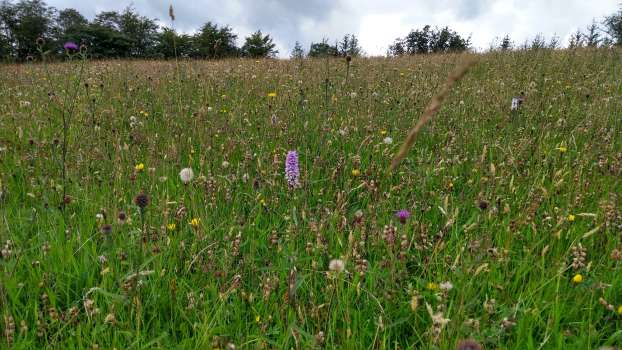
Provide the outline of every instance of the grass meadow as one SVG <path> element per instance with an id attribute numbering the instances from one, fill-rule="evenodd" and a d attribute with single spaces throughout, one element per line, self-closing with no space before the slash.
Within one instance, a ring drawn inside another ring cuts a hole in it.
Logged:
<path id="1" fill-rule="evenodd" d="M 387 168 L 406 136 L 462 57 L 455 55 L 431 55 L 400 58 L 290 60 L 156 61 L 84 61 L 77 57 L 68 62 L 0 66 L 0 349 L 455 349 L 610 349 L 622 345 L 622 51 L 604 49 L 491 53 L 480 55 L 478 63 L 456 84 L 436 116 L 421 131 L 406 157 L 392 173 Z M 288 151 L 297 151 L 299 174 L 292 185 L 284 173 Z M 524 102 L 518 111 L 510 111 L 512 97 L 524 94 Z"/>

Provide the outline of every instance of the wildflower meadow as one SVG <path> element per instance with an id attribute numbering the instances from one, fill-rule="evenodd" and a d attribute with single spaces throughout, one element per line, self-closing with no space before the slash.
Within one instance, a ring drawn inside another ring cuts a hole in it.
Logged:
<path id="1" fill-rule="evenodd" d="M 384 58 L 261 60 L 250 59 L 145 61 L 84 59 L 83 48 L 70 42 L 66 62 L 31 61 L 25 64 L 0 66 L 0 349 L 613 349 L 622 345 L 622 51 L 616 49 L 533 50 L 460 55 L 450 54 Z M 447 79 L 469 57 L 475 61 L 461 77 Z"/>

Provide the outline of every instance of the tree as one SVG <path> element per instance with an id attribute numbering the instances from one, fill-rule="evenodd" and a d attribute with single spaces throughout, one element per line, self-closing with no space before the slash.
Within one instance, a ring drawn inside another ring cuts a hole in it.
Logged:
<path id="1" fill-rule="evenodd" d="M 131 56 L 130 54 L 133 42 L 125 35 L 119 31 L 102 24 L 92 23 L 81 32 L 81 41 L 88 45 L 88 54 L 94 58 L 118 58 Z"/>
<path id="2" fill-rule="evenodd" d="M 513 45 L 509 35 L 507 33 L 502 40 L 499 48 L 503 51 L 507 51 L 512 49 Z"/>
<path id="3" fill-rule="evenodd" d="M 25 59 L 27 56 L 36 54 L 38 49 L 37 42 L 39 38 L 45 39 L 43 49 L 46 51 L 53 47 L 51 24 L 55 13 L 55 9 L 46 5 L 46 3 L 40 0 L 22 0 L 15 4 L 5 0 L 0 5 L 0 21 L 2 25 L 4 40 L 8 41 L 11 53 L 21 59 Z"/>
<path id="4" fill-rule="evenodd" d="M 548 45 L 547 43 L 547 48 L 550 49 L 554 50 L 559 48 L 560 46 L 560 40 L 558 36 L 554 35 L 549 41 Z"/>
<path id="5" fill-rule="evenodd" d="M 5 0 L 0 3 L 0 54 L 4 57 L 11 56 L 15 56 L 15 51 L 13 34 L 13 30 L 17 25 L 16 15 L 14 6 L 10 3 Z"/>
<path id="6" fill-rule="evenodd" d="M 323 57 L 332 56 L 334 57 L 339 55 L 338 50 L 336 46 L 332 46 L 328 43 L 328 39 L 324 38 L 321 43 L 311 43 L 308 55 L 310 57 L 316 58 Z"/>
<path id="7" fill-rule="evenodd" d="M 304 51 L 300 42 L 296 41 L 293 49 L 291 53 L 291 58 L 294 59 L 300 59 L 304 58 Z"/>
<path id="8" fill-rule="evenodd" d="M 194 45 L 193 52 L 194 55 L 205 58 L 220 58 L 238 56 L 239 51 L 235 43 L 237 37 L 229 26 L 219 27 L 211 22 L 208 22 L 202 26 L 198 33 L 192 39 Z"/>
<path id="9" fill-rule="evenodd" d="M 412 55 L 417 54 L 456 52 L 461 52 L 469 49 L 470 45 L 470 37 L 465 39 L 456 32 L 446 27 L 439 29 L 432 29 L 428 24 L 421 29 L 413 30 L 403 39 L 398 39 L 390 46 L 389 50 L 395 55 L 400 55 L 406 53 Z"/>
<path id="10" fill-rule="evenodd" d="M 583 34 L 580 30 L 578 30 L 573 34 L 571 36 L 569 42 L 569 47 L 570 49 L 583 47 L 584 43 L 584 39 Z"/>
<path id="11" fill-rule="evenodd" d="M 388 49 L 388 55 L 391 56 L 401 56 L 406 54 L 406 45 L 405 40 L 400 38 L 396 38 L 393 44 L 390 45 Z"/>
<path id="12" fill-rule="evenodd" d="M 261 31 L 259 30 L 245 39 L 245 42 L 241 49 L 244 56 L 256 58 L 265 57 L 274 57 L 279 51 L 275 49 L 276 45 L 273 43 L 273 39 L 268 35 L 263 35 Z"/>
<path id="13" fill-rule="evenodd" d="M 62 10 L 58 13 L 53 30 L 54 34 L 54 39 L 57 43 L 57 52 L 62 54 L 62 44 L 68 41 L 71 41 L 79 43 L 84 39 L 84 31 L 88 25 L 88 20 L 76 10 L 71 8 Z"/>
<path id="14" fill-rule="evenodd" d="M 532 39 L 528 47 L 528 48 L 532 50 L 536 50 L 545 49 L 547 46 L 544 36 L 540 33 L 539 33 Z"/>
<path id="15" fill-rule="evenodd" d="M 615 45 L 622 45 L 622 5 L 620 9 L 617 13 L 610 16 L 606 17 L 604 21 L 605 29 L 606 32 L 612 39 Z"/>
<path id="16" fill-rule="evenodd" d="M 102 11 L 95 16 L 93 23 L 100 26 L 113 30 L 120 31 L 120 27 L 121 17 L 119 13 L 115 11 Z"/>
<path id="17" fill-rule="evenodd" d="M 587 27 L 586 32 L 584 36 L 585 40 L 585 43 L 587 47 L 598 47 L 602 40 L 600 36 L 599 30 L 600 30 L 598 26 L 594 20 L 592 24 Z"/>
<path id="18" fill-rule="evenodd" d="M 193 48 L 192 37 L 185 34 L 180 35 L 170 28 L 164 27 L 156 36 L 154 50 L 156 57 L 165 58 L 174 58 L 177 53 L 177 57 L 188 57 L 193 55 Z"/>
<path id="19" fill-rule="evenodd" d="M 120 32 L 126 36 L 132 43 L 129 53 L 130 56 L 135 57 L 145 57 L 153 54 L 153 46 L 155 45 L 158 26 L 155 21 L 144 16 L 138 15 L 131 7 L 127 7 L 121 15 L 118 16 L 118 24 Z"/>
<path id="20" fill-rule="evenodd" d="M 430 52 L 430 41 L 431 37 L 430 26 L 426 25 L 423 29 L 419 30 L 413 30 L 405 37 L 406 50 L 408 54 L 426 54 Z"/>
<path id="21" fill-rule="evenodd" d="M 362 53 L 362 49 L 359 45 L 357 37 L 353 34 L 346 34 L 341 41 L 336 45 L 338 49 L 338 55 L 345 57 L 345 56 L 349 55 L 352 57 L 359 57 Z"/>

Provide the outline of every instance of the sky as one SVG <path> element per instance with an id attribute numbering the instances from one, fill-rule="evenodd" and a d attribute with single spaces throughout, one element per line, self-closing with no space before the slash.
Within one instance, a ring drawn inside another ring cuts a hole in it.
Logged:
<path id="1" fill-rule="evenodd" d="M 420 28 L 427 24 L 434 26 L 448 26 L 465 37 L 471 36 L 473 47 L 479 50 L 487 49 L 491 43 L 508 34 L 516 44 L 520 44 L 540 33 L 547 39 L 557 35 L 564 45 L 572 33 L 579 29 L 583 30 L 595 19 L 599 21 L 605 16 L 617 12 L 621 0 L 377 0 L 167 0 L 135 0 L 131 1 L 93 0 L 47 0 L 48 5 L 61 9 L 74 7 L 91 20 L 97 12 L 113 10 L 121 11 L 130 5 L 143 15 L 158 19 L 161 24 L 170 26 L 168 12 L 169 4 L 173 5 L 176 18 L 175 29 L 187 33 L 192 33 L 207 21 L 232 27 L 241 46 L 244 37 L 259 29 L 273 37 L 279 51 L 279 57 L 288 57 L 296 41 L 300 41 L 306 51 L 310 44 L 328 38 L 331 43 L 347 34 L 355 34 L 367 55 L 385 55 L 388 47 L 396 38 L 406 36 L 410 30 Z"/>

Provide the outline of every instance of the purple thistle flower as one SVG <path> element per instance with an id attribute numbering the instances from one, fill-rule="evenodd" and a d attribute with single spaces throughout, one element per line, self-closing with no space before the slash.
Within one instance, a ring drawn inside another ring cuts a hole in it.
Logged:
<path id="1" fill-rule="evenodd" d="M 69 41 L 65 43 L 63 47 L 64 47 L 65 50 L 72 51 L 72 50 L 74 51 L 79 49 L 78 45 L 75 42 Z"/>
<path id="2" fill-rule="evenodd" d="M 407 220 L 410 216 L 410 212 L 408 210 L 402 209 L 395 214 L 396 216 L 399 220 L 401 224 L 405 224 Z"/>
<path id="3" fill-rule="evenodd" d="M 285 169 L 285 174 L 288 184 L 290 188 L 295 188 L 300 185 L 299 180 L 299 168 L 298 155 L 296 151 L 289 151 L 286 156 Z"/>

